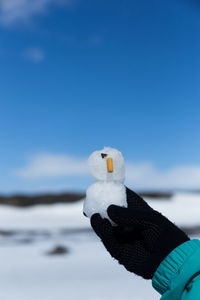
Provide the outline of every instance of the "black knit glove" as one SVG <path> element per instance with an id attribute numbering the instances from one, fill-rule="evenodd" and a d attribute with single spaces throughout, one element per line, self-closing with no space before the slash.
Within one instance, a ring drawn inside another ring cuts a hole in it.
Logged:
<path id="1" fill-rule="evenodd" d="M 91 218 L 91 224 L 96 233 L 101 239 L 106 249 L 110 252 L 111 256 L 118 260 L 127 270 L 141 276 L 146 279 L 151 279 L 159 265 L 172 250 L 189 239 L 187 235 L 160 213 L 154 210 L 139 196 L 131 190 L 127 189 L 127 196 L 128 208 L 123 208 L 112 204 L 107 210 L 109 216 L 118 226 L 112 226 L 109 220 L 100 218 L 102 217 L 98 214 L 94 214 Z"/>

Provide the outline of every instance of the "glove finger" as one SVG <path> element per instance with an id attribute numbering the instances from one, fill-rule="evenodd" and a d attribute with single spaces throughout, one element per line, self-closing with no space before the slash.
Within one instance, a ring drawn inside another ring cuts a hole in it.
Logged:
<path id="1" fill-rule="evenodd" d="M 126 191 L 128 207 L 131 208 L 137 209 L 140 208 L 148 209 L 152 209 L 142 197 L 141 197 L 133 191 L 126 187 Z"/>
<path id="2" fill-rule="evenodd" d="M 126 208 L 115 205 L 110 205 L 107 210 L 108 216 L 118 225 L 123 226 L 121 227 L 128 226 L 134 226 L 138 225 L 138 222 L 136 222 L 134 211 L 135 210 L 129 209 L 131 208 Z"/>
<path id="3" fill-rule="evenodd" d="M 103 220 L 99 214 L 96 214 L 91 217 L 91 224 L 93 228 L 96 233 L 101 239 L 105 247 L 111 255 L 112 256 L 117 259 L 120 255 L 120 252 L 121 248 L 120 244 L 117 240 L 114 233 L 114 229 L 109 221 L 110 220 L 104 219 Z"/>
<path id="4" fill-rule="evenodd" d="M 97 235 L 101 238 L 101 229 L 103 221 L 102 216 L 101 218 L 100 214 L 96 213 L 97 214 L 93 214 L 90 219 L 90 222 L 93 229 Z"/>
<path id="5" fill-rule="evenodd" d="M 123 226 L 137 226 L 137 227 L 142 229 L 147 227 L 147 225 L 153 224 L 157 225 L 158 223 L 159 225 L 163 218 L 164 221 L 166 219 L 159 213 L 157 211 L 145 209 L 134 209 L 126 208 L 115 205 L 110 205 L 107 210 L 107 212 L 110 218 L 117 224 Z"/>
<path id="6" fill-rule="evenodd" d="M 102 233 L 102 241 L 107 250 L 110 252 L 111 256 L 112 256 L 117 259 L 119 258 L 121 249 L 121 245 L 120 244 L 116 238 L 114 233 L 114 229 L 109 221 L 110 220 L 105 219 L 103 220 Z"/>

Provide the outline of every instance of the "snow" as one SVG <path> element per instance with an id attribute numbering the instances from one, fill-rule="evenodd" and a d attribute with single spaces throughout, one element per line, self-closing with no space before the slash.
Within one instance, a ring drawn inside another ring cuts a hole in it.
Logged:
<path id="1" fill-rule="evenodd" d="M 0 300 L 33 300 L 37 299 L 60 300 L 68 299 L 73 300 L 108 300 L 112 299 L 119 300 L 129 299 L 140 300 L 156 300 L 160 299 L 159 294 L 153 290 L 150 281 L 146 281 L 128 272 L 114 260 L 110 256 L 94 233 L 89 230 L 90 226 L 89 219 L 85 218 L 82 213 L 82 207 L 83 201 L 71 204 L 44 205 L 28 208 L 16 208 L 4 206 L 0 206 L 0 230 L 5 230 L 24 231 L 15 236 L 2 236 L 0 240 L 0 271 L 1 285 Z M 161 212 L 179 225 L 186 226 L 195 226 L 200 225 L 200 194 L 186 193 L 177 193 L 169 200 L 149 200 L 150 205 Z M 58 245 L 66 246 L 69 250 L 69 254 L 57 256 L 49 256 L 45 254 Z M 36 230 L 28 243 L 23 242 L 30 234 L 30 230 Z M 46 235 L 41 232 L 45 229 Z"/>
<path id="2" fill-rule="evenodd" d="M 84 206 L 83 210 L 85 214 L 89 217 L 96 213 L 100 213 L 100 214 L 103 218 L 107 218 L 113 223 L 109 218 L 107 212 L 107 208 L 112 204 L 127 207 L 126 194 L 125 186 L 122 184 L 118 182 L 114 182 L 108 181 L 110 182 L 102 181 L 98 181 L 93 184 L 87 189 L 86 198 L 84 202 Z"/>
<path id="3" fill-rule="evenodd" d="M 149 204 L 155 209 L 161 212 L 162 213 L 172 221 L 176 223 L 177 225 L 187 227 L 185 226 L 190 227 L 198 225 L 200 225 L 200 193 L 177 193 L 168 201 L 160 200 L 148 200 Z"/>
<path id="4" fill-rule="evenodd" d="M 69 204 L 41 205 L 29 208 L 17 208 L 6 206 L 0 206 L 0 229 L 18 229 L 20 230 L 25 229 L 50 229 L 55 231 L 56 229 L 63 228 L 74 229 L 78 228 L 89 227 L 89 221 L 83 215 L 82 210 L 83 204 L 83 200 L 75 203 Z"/>
<path id="5" fill-rule="evenodd" d="M 84 217 L 82 212 L 83 204 L 83 200 L 75 203 L 67 204 L 41 205 L 29 208 L 17 208 L 6 206 L 0 206 L 0 229 L 47 229 L 55 230 L 61 228 L 77 229 L 82 228 L 90 228 L 90 223 L 88 219 Z M 154 200 L 150 199 L 146 199 L 153 208 L 161 212 L 171 220 L 180 226 L 193 226 L 200 225 L 200 193 L 175 193 L 170 200 L 166 199 Z"/>
<path id="6" fill-rule="evenodd" d="M 126 194 L 125 188 L 123 183 L 125 178 L 125 170 L 124 159 L 121 152 L 113 148 L 104 147 L 104 149 L 97 151 L 93 152 L 90 156 L 88 160 L 90 171 L 93 176 L 97 181 L 88 188 L 86 194 L 86 198 L 84 202 L 84 206 L 83 210 L 86 216 L 91 217 L 94 213 L 99 213 L 102 217 L 107 218 L 114 224 L 112 220 L 109 219 L 107 212 L 107 208 L 112 204 L 114 204 L 127 207 Z M 109 169 L 109 161 L 111 161 L 111 169 Z"/>
<path id="7" fill-rule="evenodd" d="M 92 175 L 96 180 L 107 181 L 115 181 L 124 182 L 125 176 L 125 170 L 124 159 L 121 152 L 116 149 L 108 147 L 104 147 L 104 149 L 93 152 L 90 156 L 88 160 L 88 163 L 90 171 Z M 107 171 L 107 160 L 108 158 L 112 158 L 113 162 L 113 171 L 114 172 L 110 173 Z"/>
<path id="8" fill-rule="evenodd" d="M 45 256 L 44 253 L 48 250 L 51 243 L 46 242 L 27 246 L 4 247 L 1 251 L 1 266 L 0 270 L 1 286 L 0 300 L 17 300 L 15 299 L 26 300 L 44 299 L 53 300 L 64 300 L 68 299 L 73 300 L 108 300 L 113 299 L 117 300 L 130 299 L 140 300 L 145 299 L 154 300 L 159 299 L 158 294 L 152 289 L 150 280 L 147 282 L 129 273 L 121 266 L 112 260 L 99 241 L 94 235 L 90 237 L 86 236 L 84 241 L 75 241 L 67 239 L 61 243 L 66 244 L 71 250 L 70 254 L 65 256 Z"/>

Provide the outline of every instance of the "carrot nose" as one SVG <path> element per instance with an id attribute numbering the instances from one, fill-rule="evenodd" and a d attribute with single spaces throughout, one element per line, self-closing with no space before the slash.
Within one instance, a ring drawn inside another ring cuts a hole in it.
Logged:
<path id="1" fill-rule="evenodd" d="M 113 173 L 113 159 L 109 157 L 108 159 L 107 157 L 107 171 L 111 173 L 112 171 Z"/>

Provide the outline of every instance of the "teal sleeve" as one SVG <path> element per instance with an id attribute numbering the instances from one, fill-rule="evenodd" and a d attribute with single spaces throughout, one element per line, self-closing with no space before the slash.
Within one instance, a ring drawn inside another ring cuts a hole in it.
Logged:
<path id="1" fill-rule="evenodd" d="M 173 250 L 161 263 L 156 271 L 152 280 L 152 284 L 155 289 L 162 295 L 161 300 L 195 300 L 200 299 L 200 240 L 191 240 L 184 243 Z"/>

